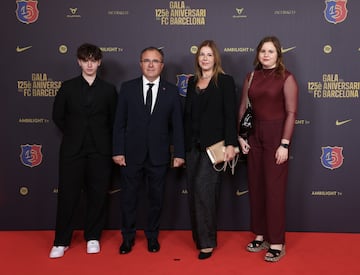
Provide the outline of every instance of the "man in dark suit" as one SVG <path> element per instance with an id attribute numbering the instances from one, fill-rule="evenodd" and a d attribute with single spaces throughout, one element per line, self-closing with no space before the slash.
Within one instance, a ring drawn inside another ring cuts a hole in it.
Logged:
<path id="1" fill-rule="evenodd" d="M 180 167 L 184 162 L 184 142 L 182 108 L 179 94 L 176 86 L 159 77 L 164 66 L 163 60 L 164 56 L 162 51 L 154 47 L 148 47 L 141 52 L 140 59 L 140 65 L 143 76 L 123 83 L 119 95 L 114 127 L 113 150 L 113 159 L 115 163 L 121 166 L 122 183 L 121 188 L 122 224 L 122 232 L 123 240 L 119 252 L 123 254 L 129 253 L 134 245 L 136 229 L 136 214 L 137 194 L 140 185 L 145 181 L 147 185 L 149 204 L 147 223 L 145 232 L 148 242 L 148 252 L 157 252 L 161 248 L 158 241 L 160 216 L 162 207 L 165 178 L 170 162 L 170 145 L 174 145 L 174 152 L 173 167 Z"/>
<path id="2" fill-rule="evenodd" d="M 81 75 L 64 82 L 56 96 L 53 107 L 53 120 L 63 134 L 60 150 L 59 165 L 59 180 L 57 214 L 54 245 L 50 253 L 50 258 L 57 258 L 62 257 L 70 244 L 72 236 L 72 217 L 83 190 L 86 197 L 86 214 L 84 230 L 84 237 L 87 242 L 87 253 L 100 253 L 100 236 L 105 223 L 106 200 L 111 179 L 113 165 L 112 158 L 112 132 L 117 100 L 117 94 L 114 86 L 100 79 L 97 75 L 97 71 L 101 63 L 102 53 L 98 47 L 90 44 L 82 44 L 77 51 L 78 63 L 82 71 Z"/>

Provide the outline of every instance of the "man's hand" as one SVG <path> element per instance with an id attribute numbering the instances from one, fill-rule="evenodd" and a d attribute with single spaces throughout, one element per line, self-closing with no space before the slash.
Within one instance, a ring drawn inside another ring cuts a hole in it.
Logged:
<path id="1" fill-rule="evenodd" d="M 112 158 L 115 163 L 120 166 L 126 166 L 125 157 L 124 155 L 116 155 L 118 156 L 113 156 Z"/>
<path id="2" fill-rule="evenodd" d="M 181 158 L 174 158 L 173 161 L 173 167 L 178 167 L 182 166 L 185 162 L 185 160 Z"/>

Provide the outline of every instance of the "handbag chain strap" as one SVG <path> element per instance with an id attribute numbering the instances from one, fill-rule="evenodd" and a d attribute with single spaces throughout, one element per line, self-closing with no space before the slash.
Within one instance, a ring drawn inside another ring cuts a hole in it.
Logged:
<path id="1" fill-rule="evenodd" d="M 213 166 L 213 168 L 218 172 L 224 171 L 225 172 L 228 165 L 231 169 L 231 172 L 233 176 L 235 172 L 235 168 L 239 158 L 239 154 L 235 154 L 237 155 L 230 161 L 224 161 L 221 167 L 217 167 L 215 163 Z"/>
<path id="2" fill-rule="evenodd" d="M 251 105 L 248 94 L 251 84 L 252 80 L 253 80 L 254 72 L 253 70 L 252 72 L 249 79 L 247 90 L 247 107 L 251 107 Z"/>

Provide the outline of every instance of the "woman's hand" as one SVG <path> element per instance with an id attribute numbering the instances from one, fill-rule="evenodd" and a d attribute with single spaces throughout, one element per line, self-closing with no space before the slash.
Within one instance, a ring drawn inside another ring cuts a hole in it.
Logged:
<path id="1" fill-rule="evenodd" d="M 246 155 L 247 154 L 248 154 L 251 147 L 250 146 L 247 141 L 248 140 L 246 140 L 243 138 L 239 136 L 238 138 L 240 145 L 242 153 Z"/>
<path id="2" fill-rule="evenodd" d="M 227 145 L 229 146 L 226 146 L 225 150 L 225 154 L 224 159 L 225 161 L 229 161 L 233 159 L 236 155 L 235 147 L 231 145 Z"/>
<path id="3" fill-rule="evenodd" d="M 285 148 L 281 146 L 279 146 L 278 149 L 277 149 L 275 154 L 276 164 L 280 165 L 281 164 L 287 161 L 288 159 L 288 148 Z"/>

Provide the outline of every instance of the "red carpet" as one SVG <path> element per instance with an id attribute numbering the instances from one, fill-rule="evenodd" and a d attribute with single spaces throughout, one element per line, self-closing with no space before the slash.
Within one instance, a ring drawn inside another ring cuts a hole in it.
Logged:
<path id="1" fill-rule="evenodd" d="M 73 238 L 72 245 L 63 258 L 49 260 L 48 256 L 53 240 L 54 231 L 0 231 L 1 253 L 0 251 L 1 267 L 0 274 L 5 275 L 41 274 L 52 275 L 70 275 L 74 274 L 89 275 L 95 274 L 100 275 L 125 274 L 129 275 L 138 274 L 175 275 L 230 274 L 241 274 L 291 275 L 295 274 L 304 275 L 327 275 L 331 274 L 350 275 L 360 275 L 360 234 L 310 233 L 287 233 L 287 255 L 277 263 L 268 263 L 263 260 L 264 253 L 249 253 L 244 248 L 253 236 L 248 232 L 220 231 L 218 237 L 218 247 L 211 258 L 203 261 L 197 259 L 198 251 L 194 248 L 190 231 L 161 231 L 159 240 L 161 245 L 160 253 L 148 253 L 147 248 L 147 243 L 142 231 L 138 233 L 135 246 L 130 254 L 124 255 L 117 254 L 121 239 L 120 231 L 106 230 L 101 241 L 101 254 L 86 255 L 86 245 L 82 238 L 82 231 L 76 231 Z"/>

